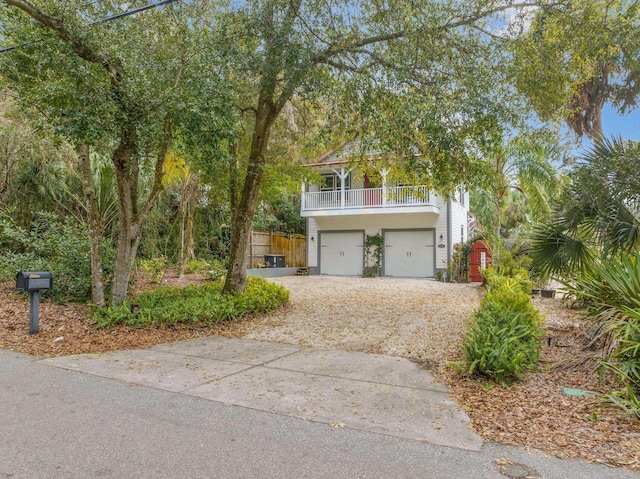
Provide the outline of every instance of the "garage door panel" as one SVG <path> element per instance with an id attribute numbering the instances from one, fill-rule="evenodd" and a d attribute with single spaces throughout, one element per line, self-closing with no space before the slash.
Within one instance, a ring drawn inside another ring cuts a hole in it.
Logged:
<path id="1" fill-rule="evenodd" d="M 384 264 L 386 276 L 405 277 L 431 277 L 435 276 L 434 260 L 435 244 L 435 232 L 432 230 L 414 230 L 410 231 L 385 231 L 385 237 Z"/>
<path id="2" fill-rule="evenodd" d="M 363 269 L 363 244 L 364 236 L 362 232 L 343 232 L 339 233 L 320 233 L 320 273 L 328 275 L 346 275 L 353 276 L 362 275 Z"/>

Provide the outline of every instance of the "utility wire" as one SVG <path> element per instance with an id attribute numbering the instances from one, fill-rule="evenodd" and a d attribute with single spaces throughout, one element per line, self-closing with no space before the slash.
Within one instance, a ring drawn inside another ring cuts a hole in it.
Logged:
<path id="1" fill-rule="evenodd" d="M 137 14 L 147 10 L 153 9 L 167 4 L 173 3 L 179 0 L 162 0 L 162 1 L 142 7 L 141 7 L 115 15 L 106 18 L 89 24 L 91 26 L 107 23 L 125 17 Z M 0 54 L 8 52 L 18 48 L 24 47 L 29 45 L 33 42 L 28 41 L 20 44 L 7 47 L 0 49 Z M 91 2 L 96 4 L 97 2 Z"/>

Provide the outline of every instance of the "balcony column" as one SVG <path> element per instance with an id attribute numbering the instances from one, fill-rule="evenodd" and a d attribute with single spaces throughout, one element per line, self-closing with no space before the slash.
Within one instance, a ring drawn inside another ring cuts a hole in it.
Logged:
<path id="1" fill-rule="evenodd" d="M 340 189 L 340 204 L 341 209 L 345 209 L 345 181 L 349 174 L 350 170 L 345 172 L 345 168 L 341 166 L 340 173 L 334 169 L 332 170 L 340 179 L 341 186 Z"/>
<path id="2" fill-rule="evenodd" d="M 305 192 L 305 185 L 304 182 L 301 186 L 301 211 L 304 211 L 305 209 Z"/>
<path id="3" fill-rule="evenodd" d="M 388 169 L 382 169 L 380 172 L 382 179 L 382 207 L 385 207 L 387 202 L 387 185 L 386 178 L 389 171 Z"/>

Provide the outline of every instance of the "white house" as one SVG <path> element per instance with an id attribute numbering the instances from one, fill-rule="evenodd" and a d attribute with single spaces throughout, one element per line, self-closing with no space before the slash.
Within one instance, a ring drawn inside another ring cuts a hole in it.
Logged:
<path id="1" fill-rule="evenodd" d="M 323 155 L 317 162 L 307 166 L 316 168 L 323 178 L 322 185 L 304 185 L 301 200 L 301 215 L 307 218 L 307 263 L 311 274 L 359 276 L 363 274 L 365 263 L 365 251 L 364 244 L 366 236 L 380 234 L 384 239 L 380 276 L 435 278 L 437 270 L 444 272 L 453 253 L 454 244 L 466 241 L 468 237 L 469 194 L 460 187 L 453 198 L 448 200 L 429 191 L 426 186 L 392 183 L 388 170 L 379 170 L 375 180 L 370 180 L 355 163 L 345 157 L 345 149 Z"/>

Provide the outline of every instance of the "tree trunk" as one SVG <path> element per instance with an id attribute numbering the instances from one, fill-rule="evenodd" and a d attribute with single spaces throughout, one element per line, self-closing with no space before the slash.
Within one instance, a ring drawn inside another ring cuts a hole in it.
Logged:
<path id="1" fill-rule="evenodd" d="M 190 182 L 189 202 L 187 211 L 187 215 L 185 233 L 185 242 L 186 256 L 187 260 L 195 260 L 194 237 L 194 219 L 196 211 L 197 202 L 198 196 L 199 176 L 196 172 L 193 176 Z"/>
<path id="2" fill-rule="evenodd" d="M 123 303 L 126 299 L 131 272 L 135 258 L 139 241 L 139 223 L 135 221 L 134 210 L 132 203 L 132 184 L 127 174 L 123 171 L 117 169 L 116 173 L 118 177 L 119 217 L 119 228 L 117 240 L 117 248 L 114 268 L 113 283 L 111 297 L 111 306 L 117 306 Z"/>
<path id="3" fill-rule="evenodd" d="M 232 293 L 243 291 L 246 284 L 246 273 L 248 261 L 248 252 L 252 223 L 258 203 L 259 192 L 266 162 L 266 153 L 272 125 L 277 113 L 276 107 L 261 94 L 258 100 L 258 107 L 256 113 L 256 120 L 245 181 L 240 200 L 235 210 L 235 214 L 232 219 L 230 254 L 229 266 L 223 292 Z"/>
<path id="4" fill-rule="evenodd" d="M 161 143 L 155 165 L 154 180 L 148 197 L 142 209 L 138 209 L 138 181 L 139 167 L 138 158 L 134 156 L 136 134 L 135 130 L 122 129 L 120 142 L 112 156 L 116 172 L 116 180 L 118 196 L 119 228 L 117 240 L 117 248 L 113 278 L 113 285 L 111 295 L 111 306 L 119 306 L 126 300 L 131 272 L 133 268 L 140 240 L 143 222 L 152 209 L 162 189 L 163 166 L 171 141 L 171 130 L 168 123 L 165 127 L 165 134 Z"/>
<path id="5" fill-rule="evenodd" d="M 96 307 L 101 307 L 105 304 L 102 262 L 103 260 L 104 220 L 100 212 L 94 185 L 90 159 L 90 148 L 87 144 L 80 146 L 79 155 L 80 174 L 83 192 L 86 200 L 86 208 L 88 224 L 88 231 L 90 243 L 91 277 L 91 292 L 92 302 Z"/>
<path id="6" fill-rule="evenodd" d="M 178 264 L 178 274 L 180 278 L 184 275 L 185 251 L 185 238 L 186 220 L 188 204 L 188 194 L 190 177 L 188 176 L 183 179 L 180 197 L 179 212 L 179 219 L 180 223 L 179 232 L 179 241 Z"/>
<path id="7" fill-rule="evenodd" d="M 238 153 L 237 144 L 234 140 L 230 147 L 230 157 L 231 157 L 229 165 L 229 189 L 230 209 L 232 222 L 235 216 L 238 203 L 238 159 L 237 157 Z"/>

